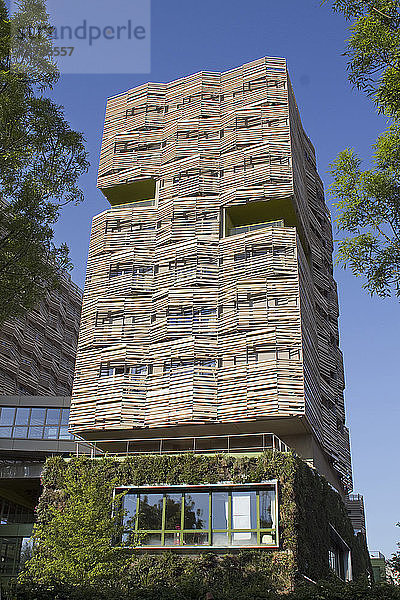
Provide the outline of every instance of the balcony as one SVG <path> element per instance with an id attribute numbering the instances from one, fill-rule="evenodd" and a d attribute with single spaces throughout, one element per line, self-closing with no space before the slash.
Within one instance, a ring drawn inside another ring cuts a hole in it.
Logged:
<path id="1" fill-rule="evenodd" d="M 105 455 L 110 456 L 147 455 L 173 455 L 189 453 L 200 454 L 214 454 L 219 453 L 236 454 L 259 453 L 269 450 L 283 452 L 289 452 L 290 448 L 273 433 L 248 433 L 243 434 L 204 436 L 194 436 L 167 438 L 166 437 L 152 438 L 99 439 L 90 441 L 93 456 Z M 76 446 L 77 455 L 81 453 L 80 448 L 81 444 L 77 441 Z"/>

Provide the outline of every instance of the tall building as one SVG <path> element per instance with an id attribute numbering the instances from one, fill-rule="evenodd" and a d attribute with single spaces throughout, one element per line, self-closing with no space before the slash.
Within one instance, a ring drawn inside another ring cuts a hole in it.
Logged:
<path id="1" fill-rule="evenodd" d="M 75 361 L 82 297 L 81 291 L 69 278 L 65 278 L 59 290 L 50 291 L 37 307 L 22 317 L 10 319 L 0 327 L 0 593 L 2 580 L 16 574 L 20 565 L 21 557 L 29 551 L 29 542 L 35 518 L 34 510 L 41 492 L 41 474 L 46 457 L 57 454 L 67 456 L 75 451 L 76 445 L 68 429 L 70 398 Z"/>
<path id="2" fill-rule="evenodd" d="M 345 425 L 343 362 L 339 347 L 337 290 L 333 276 L 331 223 L 316 165 L 314 148 L 303 130 L 284 58 L 263 58 L 222 73 L 202 72 L 168 83 L 148 83 L 108 99 L 99 171 L 98 185 L 112 206 L 93 219 L 70 419 L 71 430 L 103 447 L 124 448 L 125 440 L 139 440 L 143 447 L 155 441 L 176 451 L 187 449 L 187 440 L 207 446 L 205 440 L 248 435 L 246 448 L 260 438 L 252 434 L 275 434 L 324 475 L 341 493 L 351 490 L 351 468 L 348 431 Z"/>

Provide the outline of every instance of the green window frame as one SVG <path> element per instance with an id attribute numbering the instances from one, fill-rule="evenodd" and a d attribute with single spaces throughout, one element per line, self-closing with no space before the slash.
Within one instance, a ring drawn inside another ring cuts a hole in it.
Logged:
<path id="1" fill-rule="evenodd" d="M 121 545 L 147 549 L 162 548 L 172 549 L 187 548 L 255 548 L 279 548 L 278 513 L 278 486 L 276 480 L 251 484 L 234 484 L 228 483 L 208 485 L 184 486 L 121 486 L 114 489 L 114 497 L 120 500 L 124 515 L 123 520 L 124 533 L 119 541 Z M 204 519 L 206 526 L 196 527 L 202 521 L 195 519 L 196 525 L 189 529 L 186 523 L 201 511 L 206 513 Z M 194 494 L 204 494 L 202 509 L 195 503 L 188 509 L 189 502 L 193 500 Z M 223 492 L 224 496 L 219 496 L 219 519 L 225 522 L 225 526 L 214 526 L 214 521 L 217 517 L 217 494 Z M 161 525 L 157 528 L 141 527 L 150 511 L 153 526 L 158 521 Z M 267 509 L 269 524 L 263 520 L 263 499 L 267 500 Z M 172 519 L 175 524 L 173 529 L 167 522 L 171 508 L 176 512 Z M 149 495 L 153 496 L 154 504 L 149 503 Z M 167 503 L 173 495 L 172 504 Z"/>

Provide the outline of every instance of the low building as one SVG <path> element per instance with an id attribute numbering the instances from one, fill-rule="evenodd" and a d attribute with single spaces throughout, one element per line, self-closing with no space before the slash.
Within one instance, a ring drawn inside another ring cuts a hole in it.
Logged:
<path id="1" fill-rule="evenodd" d="M 144 598 L 157 585 L 180 589 L 180 585 L 196 586 L 198 597 L 205 597 L 207 590 L 218 597 L 219 585 L 231 586 L 232 596 L 253 579 L 252 590 L 276 589 L 282 591 L 290 590 L 297 581 L 326 578 L 334 574 L 346 582 L 369 571 L 369 560 L 364 538 L 355 535 L 340 494 L 320 475 L 276 439 L 275 448 L 249 452 L 241 451 L 199 453 L 155 454 L 138 453 L 124 457 L 108 457 L 104 460 L 77 457 L 67 461 L 57 458 L 48 460 L 43 476 L 44 492 L 39 504 L 39 529 L 44 551 L 37 553 L 33 569 L 37 573 L 45 568 L 50 583 L 65 579 L 75 585 L 74 573 L 93 572 L 93 582 L 96 576 L 88 557 L 95 557 L 91 547 L 115 545 L 113 564 L 108 571 L 104 559 L 98 573 L 109 574 L 108 586 L 124 586 L 126 573 L 133 573 L 128 589 Z M 84 512 L 84 531 L 75 516 L 78 512 Z M 117 566 L 118 555 L 124 568 L 125 576 L 119 573 Z M 51 548 L 53 560 L 48 565 L 46 548 Z M 162 571 L 168 562 L 173 567 Z M 79 557 L 74 551 L 78 545 L 80 549 Z"/>
<path id="2" fill-rule="evenodd" d="M 373 574 L 373 578 L 375 583 L 386 582 L 387 580 L 386 567 L 386 559 L 384 555 L 379 551 L 370 551 L 369 555 L 371 562 Z"/>

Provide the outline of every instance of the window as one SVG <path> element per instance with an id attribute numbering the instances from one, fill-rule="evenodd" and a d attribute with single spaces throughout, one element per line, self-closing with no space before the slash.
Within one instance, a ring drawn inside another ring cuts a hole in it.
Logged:
<path id="1" fill-rule="evenodd" d="M 11 501 L 4 498 L 0 500 L 0 524 L 21 523 L 33 523 L 35 520 L 34 511 L 26 507 L 15 503 Z"/>
<path id="2" fill-rule="evenodd" d="M 134 316 L 123 311 L 103 311 L 105 312 L 98 311 L 96 314 L 96 319 L 95 326 L 100 327 L 104 325 L 118 325 L 120 326 L 134 324 Z"/>
<path id="3" fill-rule="evenodd" d="M 279 297 L 269 296 L 267 304 L 269 308 L 271 308 L 281 306 L 297 306 L 297 298 L 294 296 L 287 296 Z"/>
<path id="4" fill-rule="evenodd" d="M 69 409 L 29 407 L 20 407 L 14 408 L 4 407 L 0 407 L 0 438 L 31 439 L 47 439 L 51 440 L 64 439 L 70 440 L 74 439 L 68 431 Z"/>
<path id="5" fill-rule="evenodd" d="M 216 308 L 200 307 L 198 308 L 190 306 L 176 307 L 168 309 L 167 315 L 168 317 L 168 325 L 177 325 L 197 323 L 206 323 L 216 317 Z"/>
<path id="6" fill-rule="evenodd" d="M 331 524 L 330 527 L 330 545 L 328 557 L 329 559 L 329 565 L 332 571 L 340 578 L 345 581 L 353 580 L 352 579 L 351 552 L 349 547 L 337 532 Z"/>
<path id="7" fill-rule="evenodd" d="M 145 274 L 153 274 L 153 266 L 147 265 L 134 265 L 131 263 L 119 263 L 110 265 L 109 276 L 110 279 L 114 277 L 130 274 L 133 274 L 133 276 L 141 276 Z"/>
<path id="8" fill-rule="evenodd" d="M 204 211 L 202 212 L 198 212 L 196 217 L 197 221 L 202 221 L 217 220 L 218 218 L 218 213 L 216 212 L 208 211 Z"/>
<path id="9" fill-rule="evenodd" d="M 131 375 L 137 376 L 138 375 L 147 375 L 147 365 L 143 364 L 131 365 L 124 364 L 116 365 L 111 365 L 108 363 L 101 363 L 100 368 L 100 378 L 105 377 L 124 375 L 124 376 Z"/>
<path id="10" fill-rule="evenodd" d="M 181 373 L 192 373 L 195 367 L 208 367 L 215 368 L 216 364 L 216 359 L 211 358 L 197 359 L 177 359 L 172 359 L 164 363 L 163 369 L 164 373 L 167 373 L 179 369 Z"/>
<path id="11" fill-rule="evenodd" d="M 148 151 L 155 150 L 160 148 L 160 143 L 156 142 L 151 142 L 139 143 L 135 141 L 118 141 L 114 143 L 114 154 L 132 153 L 138 151 Z"/>
<path id="12" fill-rule="evenodd" d="M 231 547 L 278 546 L 277 511 L 277 481 L 255 484 L 226 484 L 187 486 L 169 486 L 146 488 L 123 487 L 115 490 L 117 498 L 122 493 L 123 523 L 124 532 L 122 538 L 122 543 L 151 547 L 198 547 L 209 546 L 218 548 Z"/>
<path id="13" fill-rule="evenodd" d="M 250 308 L 261 308 L 266 306 L 266 294 L 262 292 L 249 292 L 247 295 L 247 300 L 240 301 L 240 304 L 242 304 Z"/>
<path id="14" fill-rule="evenodd" d="M 1 408 L 0 419 L 0 426 L 9 426 L 13 424 L 15 412 L 15 408 L 7 407 L 3 407 Z"/>

